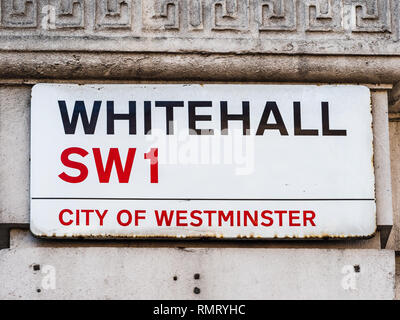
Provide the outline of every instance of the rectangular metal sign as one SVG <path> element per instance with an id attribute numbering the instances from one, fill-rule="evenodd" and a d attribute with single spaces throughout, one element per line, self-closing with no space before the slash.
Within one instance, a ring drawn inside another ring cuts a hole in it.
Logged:
<path id="1" fill-rule="evenodd" d="M 262 238 L 364 237 L 372 235 L 376 228 L 372 120 L 369 89 L 361 86 L 267 85 L 104 85 L 39 84 L 33 87 L 31 110 L 31 231 L 39 237 L 179 237 Z"/>

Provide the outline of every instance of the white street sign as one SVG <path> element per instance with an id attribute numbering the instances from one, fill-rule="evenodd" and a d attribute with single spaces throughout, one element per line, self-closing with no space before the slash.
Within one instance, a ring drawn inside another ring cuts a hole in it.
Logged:
<path id="1" fill-rule="evenodd" d="M 291 238 L 335 237 L 363 237 L 373 235 L 376 225 L 374 182 L 372 120 L 369 89 L 362 86 L 265 85 L 92 85 L 40 84 L 33 87 L 31 118 L 31 231 L 38 237 L 156 237 Z"/>

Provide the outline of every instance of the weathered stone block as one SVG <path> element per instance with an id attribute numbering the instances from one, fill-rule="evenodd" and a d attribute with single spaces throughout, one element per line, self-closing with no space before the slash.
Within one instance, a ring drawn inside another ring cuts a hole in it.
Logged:
<path id="1" fill-rule="evenodd" d="M 0 250 L 0 299 L 79 299 L 83 298 L 102 299 L 283 299 L 394 299 L 395 256 L 393 251 L 369 250 L 338 250 L 215 248 L 133 248 L 117 246 L 77 247 L 73 245 L 42 246 L 34 241 L 27 232 L 13 231 L 12 248 Z M 196 280 L 195 274 L 199 274 Z"/>

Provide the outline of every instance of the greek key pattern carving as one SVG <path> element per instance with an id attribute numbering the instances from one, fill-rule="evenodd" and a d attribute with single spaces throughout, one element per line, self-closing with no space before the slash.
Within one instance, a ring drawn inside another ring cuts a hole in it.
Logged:
<path id="1" fill-rule="evenodd" d="M 0 22 L 2 27 L 9 28 L 34 28 L 38 26 L 38 4 L 37 0 L 10 0 L 6 1 L 2 0 L 1 3 L 0 10 L 1 18 Z"/>
<path id="2" fill-rule="evenodd" d="M 391 0 L 348 0 L 347 3 L 352 6 L 352 17 L 353 31 L 358 32 L 391 32 Z"/>
<path id="3" fill-rule="evenodd" d="M 173 30 L 177 31 L 182 30 L 186 30 L 190 31 L 197 30 L 203 30 L 203 21 L 204 8 L 202 0 L 155 0 L 151 1 L 142 1 L 143 28 L 153 30 Z"/>
<path id="4" fill-rule="evenodd" d="M 305 26 L 307 31 L 339 31 L 342 27 L 342 17 L 340 13 L 342 12 L 342 2 L 335 0 L 305 0 L 304 3 L 304 15 Z"/>
<path id="5" fill-rule="evenodd" d="M 99 0 L 94 2 L 96 2 L 95 15 L 96 21 L 95 25 L 97 29 L 106 28 L 127 29 L 131 28 L 131 14 L 132 0 Z"/>
<path id="6" fill-rule="evenodd" d="M 155 0 L 153 1 L 143 1 L 142 5 L 143 23 L 145 28 L 156 30 L 180 30 L 180 14 L 182 3 L 178 0 Z"/>
<path id="7" fill-rule="evenodd" d="M 256 9 L 259 27 L 258 29 L 261 31 L 291 31 L 296 30 L 296 13 L 295 0 L 260 0 Z"/>
<path id="8" fill-rule="evenodd" d="M 49 20 L 49 25 L 53 25 L 51 23 L 53 15 L 54 15 L 54 27 L 63 29 L 64 28 L 85 28 L 85 19 L 84 21 L 85 5 L 84 0 L 50 0 L 48 8 Z M 45 7 L 42 13 L 46 11 Z"/>
<path id="9" fill-rule="evenodd" d="M 43 35 L 43 29 L 50 33 L 71 29 L 79 29 L 89 33 L 120 29 L 138 36 L 148 37 L 152 32 L 184 35 L 193 33 L 198 37 L 227 32 L 240 32 L 251 36 L 276 32 L 307 33 L 389 33 L 400 28 L 400 12 L 396 13 L 392 10 L 400 10 L 400 0 L 0 0 L 0 28 L 6 30 L 12 29 L 19 30 L 38 30 Z M 118 32 L 108 34 L 110 36 L 118 36 Z"/>
<path id="10" fill-rule="evenodd" d="M 248 28 L 249 24 L 249 16 L 248 12 L 249 8 L 249 0 L 211 0 L 211 16 L 212 30 L 239 30 Z"/>

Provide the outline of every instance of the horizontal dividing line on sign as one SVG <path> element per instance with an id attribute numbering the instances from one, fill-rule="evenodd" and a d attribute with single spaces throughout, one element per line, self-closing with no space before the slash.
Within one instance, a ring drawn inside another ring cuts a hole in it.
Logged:
<path id="1" fill-rule="evenodd" d="M 325 198 L 319 199 L 240 199 L 218 198 L 113 198 L 79 197 L 75 198 L 71 197 L 32 197 L 31 200 L 109 200 L 113 201 L 124 200 L 161 200 L 166 201 L 170 200 L 197 201 L 375 201 L 375 199 L 363 198 L 339 198 L 329 199 Z"/>

